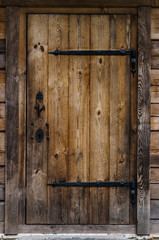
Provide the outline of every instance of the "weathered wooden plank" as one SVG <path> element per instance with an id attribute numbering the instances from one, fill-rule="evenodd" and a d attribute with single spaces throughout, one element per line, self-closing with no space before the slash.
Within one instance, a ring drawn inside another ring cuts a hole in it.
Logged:
<path id="1" fill-rule="evenodd" d="M 151 69 L 159 69 L 159 65 L 158 56 L 153 56 L 151 60 Z"/>
<path id="2" fill-rule="evenodd" d="M 151 117 L 159 117 L 159 104 L 151 104 Z"/>
<path id="3" fill-rule="evenodd" d="M 27 64 L 28 68 L 27 77 L 27 140 L 27 217 L 26 221 L 30 224 L 43 224 L 47 223 L 48 202 L 47 175 L 47 168 L 48 154 L 47 156 L 48 142 L 46 138 L 48 134 L 48 128 L 45 123 L 48 122 L 47 107 L 48 109 L 47 98 L 48 60 L 48 21 L 49 15 L 40 15 L 36 14 L 34 15 L 28 15 L 28 44 L 27 48 L 28 52 Z M 42 111 L 39 117 L 37 112 L 34 108 L 35 105 L 37 105 L 36 96 L 39 91 L 41 91 L 43 95 L 43 99 L 40 103 L 40 107 L 45 106 L 45 110 Z M 42 142 L 40 144 L 36 138 L 36 132 L 40 127 L 43 131 L 44 137 Z M 35 124 L 31 125 L 32 121 Z"/>
<path id="4" fill-rule="evenodd" d="M 151 85 L 159 85 L 159 70 L 153 70 L 155 69 L 151 70 Z"/>
<path id="5" fill-rule="evenodd" d="M 150 152 L 151 166 L 152 167 L 159 167 L 159 150 L 151 150 Z"/>
<path id="6" fill-rule="evenodd" d="M 48 115 L 50 143 L 49 146 L 48 171 L 48 183 L 55 181 L 59 182 L 62 181 L 68 181 L 68 177 L 67 174 L 69 170 L 68 168 L 68 56 L 58 56 L 49 55 L 49 73 L 48 84 L 49 88 L 48 91 Z M 67 188 L 56 188 L 48 187 L 48 223 L 63 224 L 67 224 L 67 219 L 68 203 Z M 49 51 L 52 51 L 56 49 L 68 50 L 68 37 L 69 15 L 55 15 L 49 15 L 49 37 L 48 41 L 49 47 Z"/>
<path id="7" fill-rule="evenodd" d="M 5 175 L 4 177 L 5 173 L 5 168 L 4 167 L 0 167 L 0 184 L 4 185 L 5 179 Z"/>
<path id="8" fill-rule="evenodd" d="M 150 198 L 153 199 L 158 199 L 159 201 L 159 184 L 150 184 Z"/>
<path id="9" fill-rule="evenodd" d="M 6 64 L 6 60 L 5 53 L 0 53 L 0 69 L 5 69 Z"/>
<path id="10" fill-rule="evenodd" d="M 0 202 L 0 222 L 4 222 L 5 215 L 4 217 L 5 213 L 4 215 L 5 211 L 4 213 L 5 207 L 5 203 L 4 202 Z"/>
<path id="11" fill-rule="evenodd" d="M 150 172 L 151 174 L 150 182 L 153 183 L 159 183 L 159 168 L 151 168 Z"/>
<path id="12" fill-rule="evenodd" d="M 6 188 L 5 195 L 5 234 L 17 234 L 18 232 L 18 187 L 18 149 L 19 129 L 18 131 L 19 123 L 19 113 L 18 104 L 19 104 L 18 100 L 19 96 L 18 97 L 19 74 L 18 70 L 19 56 L 19 7 L 6 7 L 7 15 L 7 56 L 6 54 L 7 64 L 6 85 L 7 107 L 6 112 L 7 110 L 6 135 L 7 146 L 6 153 L 6 167 L 7 165 L 5 177 L 6 182 L 5 184 Z"/>
<path id="13" fill-rule="evenodd" d="M 136 234 L 136 225 L 19 225 L 19 233 L 45 233 L 49 234 L 64 233 L 85 233 L 90 234 L 88 233 L 100 234 L 111 233 L 130 234 Z"/>
<path id="14" fill-rule="evenodd" d="M 85 182 L 89 181 L 89 62 L 89 56 L 70 56 L 69 61 L 69 164 L 68 162 L 69 175 L 68 180 L 77 182 L 78 181 Z M 68 191 L 69 206 L 68 207 L 68 224 L 84 224 L 89 223 L 89 188 L 69 188 Z M 83 49 L 85 50 L 90 48 L 90 15 L 70 15 L 69 30 L 69 49 Z"/>
<path id="15" fill-rule="evenodd" d="M 0 131 L 4 131 L 5 129 L 5 104 L 4 103 L 0 103 Z"/>
<path id="16" fill-rule="evenodd" d="M 0 39 L 5 39 L 6 37 L 6 22 L 0 22 Z"/>
<path id="17" fill-rule="evenodd" d="M 5 102 L 5 71 L 1 70 L 0 71 L 0 102 Z"/>
<path id="18" fill-rule="evenodd" d="M 1 6 L 0 11 L 0 21 L 4 21 L 2 22 L 6 21 L 6 8 L 2 8 Z"/>
<path id="19" fill-rule="evenodd" d="M 159 13 L 158 9 L 154 9 L 156 8 L 152 9 L 151 16 L 151 39 L 158 40 L 159 40 Z"/>
<path id="20" fill-rule="evenodd" d="M 110 170 L 109 177 L 110 181 L 118 181 L 122 180 L 129 181 L 129 138 L 130 110 L 130 66 L 129 62 L 130 58 L 126 57 L 123 58 L 119 57 L 110 57 Z M 109 224 L 129 224 L 129 211 L 126 209 L 129 209 L 129 193 L 128 189 L 110 188 L 109 213 Z M 112 15 L 111 18 L 110 27 L 111 31 L 110 38 L 110 49 L 120 49 L 122 45 L 123 49 L 130 49 L 130 24 L 131 22 L 130 15 L 125 16 L 121 15 Z"/>
<path id="21" fill-rule="evenodd" d="M 5 152 L 6 148 L 5 147 L 5 133 L 4 132 L 0 132 L 0 153 L 1 153 Z"/>
<path id="22" fill-rule="evenodd" d="M 0 39 L 0 53 L 5 53 L 6 49 L 6 40 L 4 39 Z"/>
<path id="23" fill-rule="evenodd" d="M 159 130 L 159 117 L 151 117 L 151 130 Z"/>
<path id="24" fill-rule="evenodd" d="M 90 181 L 109 181 L 109 155 L 110 151 L 109 146 L 109 111 L 110 113 L 109 104 L 110 100 L 109 91 L 109 57 L 97 57 L 93 56 L 95 57 L 91 57 L 90 74 Z M 109 210 L 109 192 L 108 188 L 90 188 L 90 224 L 109 224 Z M 91 45 L 90 49 L 94 50 L 99 49 L 110 49 L 109 42 L 109 26 L 110 16 L 105 16 L 96 15 L 91 17 Z"/>
<path id="25" fill-rule="evenodd" d="M 0 153 L 0 166 L 4 166 L 5 164 L 5 153 Z"/>
<path id="26" fill-rule="evenodd" d="M 159 103 L 159 92 L 151 92 L 151 103 Z"/>
<path id="27" fill-rule="evenodd" d="M 159 141 L 159 132 L 151 132 L 151 145 L 150 146 L 151 150 L 159 149 L 159 143 L 158 145 Z"/>
<path id="28" fill-rule="evenodd" d="M 150 200 L 149 179 L 149 175 L 150 153 L 150 93 L 150 79 L 151 57 L 151 40 L 150 36 L 151 28 L 150 24 L 151 22 L 151 8 L 147 7 L 140 7 L 138 10 L 138 131 L 137 160 L 137 180 L 138 184 L 137 193 L 137 234 L 150 234 Z"/>
<path id="29" fill-rule="evenodd" d="M 136 170 L 137 153 L 136 148 L 137 150 L 137 87 L 138 77 L 136 73 L 134 76 L 131 73 L 131 102 L 130 106 L 131 110 L 131 115 L 130 142 L 130 180 L 132 180 L 134 178 L 136 182 L 136 174 L 137 168 Z M 131 15 L 131 49 L 134 48 L 137 50 L 137 20 L 138 20 L 136 15 Z M 130 216 L 130 224 L 136 224 L 136 205 L 134 206 L 133 207 L 131 203 L 129 206 L 130 210 L 129 214 Z"/>
<path id="30" fill-rule="evenodd" d="M 36 7 L 53 7 L 58 6 L 80 7 L 101 7 L 99 6 L 106 7 L 114 7 L 112 6 L 119 7 L 128 7 L 147 6 L 154 6 L 158 3 L 154 3 L 154 1 L 152 0 L 128 0 L 130 1 L 124 0 L 115 0 L 111 1 L 107 0 L 97 0 L 99 1 L 93 0 L 86 0 L 83 2 L 82 2 L 78 0 L 77 1 L 69 0 L 66 2 L 63 0 L 61 0 L 59 3 L 59 0 L 33 0 L 35 1 L 29 0 L 22 0 L 24 1 L 16 0 L 3 0 L 3 6 L 8 6 L 6 5 L 15 6 L 20 6 L 27 7 L 25 6 Z"/>
<path id="31" fill-rule="evenodd" d="M 151 234 L 158 234 L 159 232 L 159 220 L 150 220 L 150 228 L 151 226 L 150 230 Z"/>
<path id="32" fill-rule="evenodd" d="M 159 200 L 152 200 L 150 201 L 151 205 L 150 212 L 151 213 L 150 216 L 151 219 L 159 219 Z"/>
<path id="33" fill-rule="evenodd" d="M 19 224 L 25 224 L 26 216 L 25 217 L 26 211 L 23 210 L 26 208 L 26 200 L 25 202 L 26 196 L 26 188 L 25 184 L 26 180 L 26 64 L 26 15 L 21 13 L 20 14 L 20 34 L 19 59 L 19 74 L 20 78 L 19 85 L 19 158 L 18 177 L 19 195 L 19 199 L 18 208 L 19 214 L 18 212 L 19 221 L 18 219 Z"/>
<path id="34" fill-rule="evenodd" d="M 151 56 L 152 58 L 156 56 L 156 57 L 159 56 L 159 41 L 151 41 Z"/>

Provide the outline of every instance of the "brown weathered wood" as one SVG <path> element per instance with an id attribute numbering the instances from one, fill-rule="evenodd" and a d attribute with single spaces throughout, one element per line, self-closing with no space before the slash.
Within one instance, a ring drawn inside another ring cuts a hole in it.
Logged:
<path id="1" fill-rule="evenodd" d="M 45 122 L 48 122 L 47 107 L 48 107 L 47 100 L 47 83 L 48 73 L 47 69 L 48 63 L 48 19 L 49 15 L 40 15 L 28 15 L 28 44 L 27 48 L 28 52 L 27 64 L 28 68 L 27 77 L 27 140 L 27 208 L 27 217 L 26 221 L 30 224 L 42 224 L 47 223 L 48 202 L 47 191 L 48 193 L 47 184 L 47 165 L 48 157 L 47 153 L 48 143 L 49 143 L 46 138 L 48 134 L 48 129 Z M 40 106 L 44 105 L 46 109 L 41 112 L 41 117 L 38 117 L 37 111 L 33 108 L 37 105 L 36 96 L 39 91 L 41 91 L 43 95 L 43 100 L 40 104 Z M 44 136 L 43 140 L 40 144 L 36 139 L 36 131 L 40 128 L 44 131 Z M 34 125 L 30 125 L 33 121 Z"/>
<path id="2" fill-rule="evenodd" d="M 5 104 L 4 103 L 0 103 L 0 131 L 4 131 L 5 129 Z"/>
<path id="3" fill-rule="evenodd" d="M 151 68 L 154 69 L 158 69 L 159 67 L 159 60 L 158 62 L 159 54 L 159 41 L 152 41 L 151 44 Z"/>
<path id="4" fill-rule="evenodd" d="M 4 215 L 5 206 L 5 203 L 4 202 L 0 202 L 0 222 L 4 222 L 4 221 L 5 215 L 4 217 L 5 213 Z"/>
<path id="5" fill-rule="evenodd" d="M 152 219 L 159 219 L 159 200 L 152 200 L 150 201 L 151 205 L 150 212 L 151 212 L 150 217 Z"/>
<path id="6" fill-rule="evenodd" d="M 26 18 L 25 14 L 20 13 L 20 37 L 19 58 L 19 74 L 20 78 L 19 85 L 19 166 L 18 170 L 19 174 L 18 175 L 19 195 L 18 214 L 19 220 L 19 224 L 24 224 L 26 218 L 24 209 L 25 209 L 26 188 L 25 184 L 26 178 Z"/>
<path id="7" fill-rule="evenodd" d="M 151 92 L 151 103 L 159 103 L 159 92 Z"/>
<path id="8" fill-rule="evenodd" d="M 91 233 L 98 234 L 104 233 L 102 234 L 109 233 L 132 234 L 136 234 L 136 225 L 19 225 L 19 233 L 45 233 L 49 234 L 64 233 Z"/>
<path id="9" fill-rule="evenodd" d="M 49 55 L 49 70 L 48 87 L 49 85 L 48 94 L 48 121 L 50 126 L 49 129 L 50 142 L 48 152 L 49 150 L 48 167 L 48 183 L 55 181 L 59 182 L 63 180 L 68 181 L 67 172 L 69 171 L 68 164 L 68 93 L 68 56 L 58 56 Z M 68 199 L 67 192 L 67 188 L 56 188 L 48 187 L 48 223 L 63 224 L 67 224 Z M 58 48 L 59 49 L 66 50 L 68 49 L 69 15 L 61 15 L 55 14 L 49 16 L 49 37 L 48 41 L 49 49 L 47 50 L 51 51 Z"/>
<path id="10" fill-rule="evenodd" d="M 5 39 L 6 37 L 6 22 L 0 22 L 0 39 Z"/>
<path id="11" fill-rule="evenodd" d="M 5 53 L 0 53 L 0 69 L 5 69 L 6 63 L 6 58 Z"/>
<path id="12" fill-rule="evenodd" d="M 158 40 L 159 40 L 159 13 L 158 9 L 154 9 L 156 8 L 152 9 L 151 16 L 151 39 Z M 156 2 L 158 2 L 157 0 Z"/>
<path id="13" fill-rule="evenodd" d="M 131 113 L 130 138 L 130 181 L 132 178 L 136 179 L 136 170 L 137 150 L 136 152 L 137 146 L 137 85 L 138 77 L 136 73 L 134 76 L 131 74 L 131 105 L 130 103 L 131 111 L 130 115 Z M 138 20 L 136 15 L 131 15 L 131 49 L 133 48 L 137 49 L 137 20 Z M 130 210 L 129 215 L 130 213 L 130 224 L 136 224 L 136 206 L 137 205 L 133 206 L 130 204 L 129 206 Z"/>
<path id="14" fill-rule="evenodd" d="M 0 153 L 0 166 L 4 166 L 5 164 L 5 153 Z"/>
<path id="15" fill-rule="evenodd" d="M 150 234 L 150 200 L 149 179 L 149 175 L 150 153 L 150 79 L 151 57 L 151 40 L 150 36 L 151 28 L 150 24 L 151 22 L 151 8 L 147 7 L 140 7 L 138 10 L 138 134 L 137 157 L 137 180 L 138 184 L 137 193 L 137 234 Z"/>
<path id="16" fill-rule="evenodd" d="M 159 132 L 151 132 L 151 145 L 150 146 L 151 150 L 159 149 L 159 143 L 158 145 L 159 141 Z"/>
<path id="17" fill-rule="evenodd" d="M 159 104 L 151 104 L 151 117 L 159 117 Z"/>
<path id="18" fill-rule="evenodd" d="M 159 168 L 151 168 L 151 172 L 150 170 L 151 175 L 149 176 L 151 176 L 150 181 L 152 183 L 159 183 Z"/>
<path id="19" fill-rule="evenodd" d="M 122 180 L 129 181 L 129 144 L 130 108 L 130 80 L 131 82 L 130 73 L 130 58 L 124 57 L 125 58 L 117 57 L 110 57 L 110 170 L 109 177 L 110 181 L 118 181 Z M 129 211 L 126 209 L 129 209 L 129 193 L 128 189 L 114 188 L 110 188 L 109 215 L 109 224 L 129 224 Z M 119 49 L 122 47 L 125 49 L 130 49 L 130 27 L 131 22 L 130 15 L 125 16 L 121 15 L 112 15 L 110 22 L 110 49 Z"/>
<path id="20" fill-rule="evenodd" d="M 1 40 L 0 38 L 0 53 L 4 53 L 6 49 L 6 40 L 4 39 Z"/>
<path id="21" fill-rule="evenodd" d="M 159 70 L 156 70 L 152 69 L 151 72 L 151 85 L 159 85 Z"/>
<path id="22" fill-rule="evenodd" d="M 5 184 L 6 188 L 5 195 L 5 234 L 17 234 L 18 232 L 18 172 L 18 149 L 19 129 L 18 131 L 19 123 L 18 94 L 19 74 L 18 70 L 19 58 L 19 7 L 7 7 L 6 12 L 7 10 L 7 44 L 6 42 L 7 48 L 7 53 L 6 57 L 7 61 L 6 82 L 6 95 L 7 99 L 6 101 L 7 107 L 6 136 L 7 147 L 6 152 L 6 171 L 5 178 L 6 182 Z"/>
<path id="23" fill-rule="evenodd" d="M 151 166 L 152 167 L 159 167 L 159 150 L 151 150 L 150 152 Z"/>
<path id="24" fill-rule="evenodd" d="M 151 117 L 151 130 L 155 131 L 153 130 L 159 130 L 159 117 Z"/>
<path id="25" fill-rule="evenodd" d="M 4 132 L 0 132 L 0 153 L 6 152 L 4 151 L 6 150 L 5 143 L 5 133 Z"/>
<path id="26" fill-rule="evenodd" d="M 0 8 L 0 21 L 6 21 L 6 8 Z"/>
<path id="27" fill-rule="evenodd" d="M 68 162 L 69 175 L 68 179 L 71 183 L 71 181 L 79 181 L 83 182 L 85 181 L 89 181 L 89 57 L 80 56 L 70 56 L 69 61 L 69 141 L 69 164 Z M 69 188 L 68 191 L 68 223 L 71 224 L 89 223 L 89 188 Z M 69 49 L 85 49 L 83 50 L 89 49 L 90 45 L 90 15 L 70 15 L 69 32 Z"/>
<path id="28" fill-rule="evenodd" d="M 159 232 L 159 220 L 150 220 L 150 226 L 151 234 L 158 234 Z"/>
<path id="29" fill-rule="evenodd" d="M 0 102 L 5 102 L 5 71 L 1 70 L 0 71 Z"/>
<path id="30" fill-rule="evenodd" d="M 40 7 L 50 7 L 59 6 L 66 7 L 64 6 L 75 7 L 98 7 L 102 6 L 103 7 L 127 7 L 146 6 L 154 6 L 158 4 L 153 1 L 154 0 L 132 0 L 126 1 L 128 0 L 115 0 L 111 1 L 107 0 L 97 0 L 99 1 L 93 0 L 86 0 L 82 2 L 78 0 L 74 1 L 73 0 L 69 0 L 66 2 L 65 0 L 61 0 L 60 2 L 57 0 L 37 0 L 31 1 L 33 0 L 22 0 L 24 1 L 16 0 L 3 0 L 3 6 L 8 6 L 6 5 L 15 6 L 20 6 L 27 7 L 25 6 Z"/>
<path id="31" fill-rule="evenodd" d="M 110 90 L 109 75 L 109 57 L 93 56 L 95 57 L 91 57 L 90 88 L 90 181 L 109 181 L 109 156 L 110 152 L 109 143 L 109 117 L 110 111 L 109 107 L 110 99 L 109 88 Z M 108 188 L 90 188 L 90 224 L 109 224 L 109 192 Z M 109 28 L 110 16 L 96 15 L 91 17 L 91 44 L 90 49 L 94 50 L 99 49 L 109 49 L 110 30 Z"/>
<path id="32" fill-rule="evenodd" d="M 153 199 L 158 199 L 159 201 L 159 184 L 150 184 L 150 198 Z"/>

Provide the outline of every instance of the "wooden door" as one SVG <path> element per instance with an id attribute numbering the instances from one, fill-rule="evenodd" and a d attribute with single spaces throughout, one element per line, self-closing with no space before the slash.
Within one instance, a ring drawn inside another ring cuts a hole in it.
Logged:
<path id="1" fill-rule="evenodd" d="M 135 223 L 136 208 L 131 206 L 130 189 L 126 187 L 101 187 L 97 188 L 81 187 L 52 187 L 46 184 L 53 182 L 83 182 L 106 181 L 131 181 L 133 177 L 136 178 L 136 77 L 132 77 L 130 66 L 130 56 L 55 56 L 48 53 L 57 49 L 62 50 L 118 50 L 122 49 L 129 50 L 136 47 L 136 17 L 129 14 L 120 15 L 116 14 L 29 14 L 27 25 L 27 213 L 26 224 L 33 224 L 131 224 Z M 39 90 L 44 97 L 39 102 L 36 97 Z M 39 114 L 37 110 L 38 104 L 40 108 L 45 107 Z M 43 137 L 41 132 L 37 132 L 38 128 L 43 131 Z M 38 138 L 43 138 L 39 143 Z"/>

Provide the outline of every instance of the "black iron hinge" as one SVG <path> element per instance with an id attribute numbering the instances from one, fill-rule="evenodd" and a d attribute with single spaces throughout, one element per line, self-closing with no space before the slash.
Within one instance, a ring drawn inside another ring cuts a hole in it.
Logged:
<path id="1" fill-rule="evenodd" d="M 136 72 L 135 66 L 136 60 L 136 53 L 134 48 L 131 50 L 75 50 L 65 51 L 61 51 L 57 49 L 55 51 L 51 52 L 48 53 L 56 56 L 61 55 L 70 55 L 87 56 L 123 56 L 130 55 L 131 71 L 133 75 L 133 77 Z"/>
<path id="2" fill-rule="evenodd" d="M 134 180 L 133 178 L 132 182 L 126 181 L 107 182 L 103 181 L 99 182 L 53 182 L 47 185 L 49 185 L 53 187 L 130 187 L 131 203 L 133 206 L 136 202 L 136 199 L 135 201 L 136 195 L 136 185 Z"/>

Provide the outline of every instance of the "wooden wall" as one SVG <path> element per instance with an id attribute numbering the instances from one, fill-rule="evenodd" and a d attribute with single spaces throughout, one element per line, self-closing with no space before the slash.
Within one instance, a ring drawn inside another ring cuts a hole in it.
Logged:
<path id="1" fill-rule="evenodd" d="M 6 48 L 5 50 L 6 39 L 5 41 L 6 36 L 5 32 L 6 24 L 6 13 L 5 8 L 0 8 L 0 230 L 2 230 L 2 228 L 4 220 L 4 178 L 5 158 L 5 52 Z"/>
<path id="2" fill-rule="evenodd" d="M 150 151 L 151 157 L 151 164 L 150 168 L 151 180 L 150 186 L 151 194 L 151 225 L 155 232 L 155 225 L 159 224 L 159 10 L 157 7 L 156 9 L 152 9 L 151 16 L 151 47 L 152 45 L 151 54 L 152 58 L 151 59 L 151 153 Z M 158 231 L 159 233 L 159 228 Z"/>
<path id="3" fill-rule="evenodd" d="M 150 187 L 151 191 L 151 232 L 159 232 L 158 228 L 159 224 L 159 9 L 157 8 L 152 10 L 151 29 L 152 49 L 152 53 L 151 76 L 151 166 L 150 170 L 151 174 L 151 183 Z M 0 8 L 0 232 L 2 232 L 4 219 L 4 179 L 5 157 L 5 35 L 6 19 L 5 8 Z"/>

